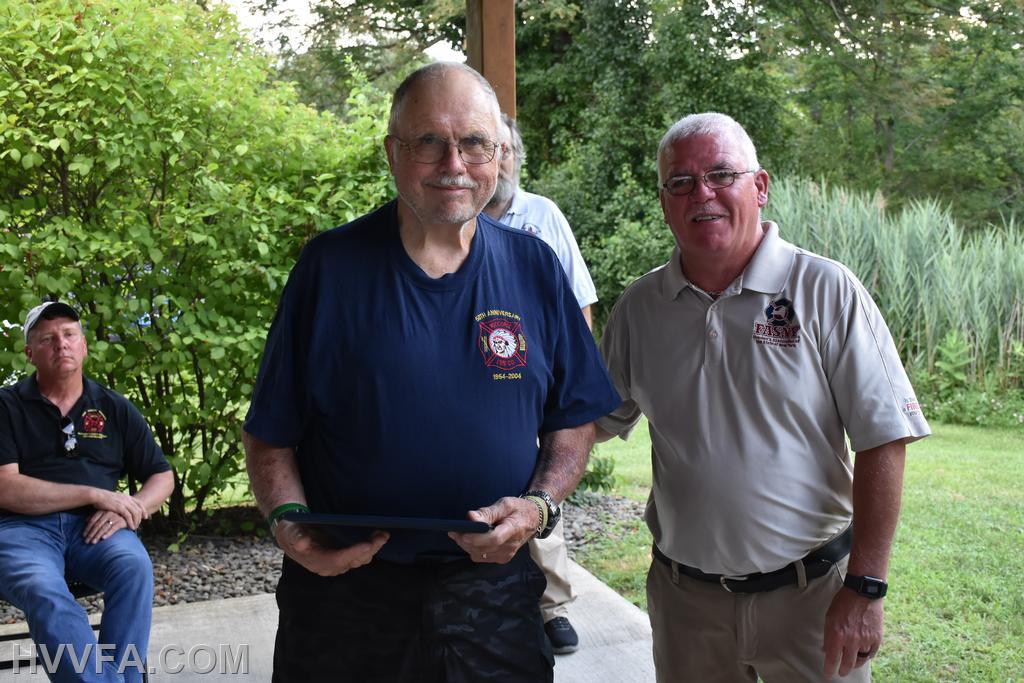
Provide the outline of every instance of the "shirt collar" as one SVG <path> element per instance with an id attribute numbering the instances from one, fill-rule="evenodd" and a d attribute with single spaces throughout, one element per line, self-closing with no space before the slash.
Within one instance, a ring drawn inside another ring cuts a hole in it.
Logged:
<path id="1" fill-rule="evenodd" d="M 39 389 L 35 371 L 32 374 L 19 381 L 16 385 L 16 390 L 23 400 L 29 400 L 46 401 Z M 98 386 L 94 381 L 83 375 L 83 389 L 82 396 L 87 398 L 91 401 L 95 402 L 98 394 Z"/>
<path id="2" fill-rule="evenodd" d="M 519 188 L 517 188 L 514 193 L 508 209 L 505 213 L 502 222 L 504 222 L 504 218 L 506 217 L 525 214 L 527 209 L 525 198 Z"/>
<path id="3" fill-rule="evenodd" d="M 16 390 L 23 400 L 44 400 L 39 390 L 35 372 L 33 373 L 19 381 L 16 386 Z"/>
<path id="4" fill-rule="evenodd" d="M 674 300 L 682 290 L 692 285 L 682 272 L 681 261 L 681 254 L 678 244 L 673 250 L 669 263 L 664 268 L 662 272 L 662 293 L 665 298 L 669 300 Z"/>
<path id="5" fill-rule="evenodd" d="M 782 290 L 793 264 L 796 253 L 796 248 L 780 237 L 778 227 L 774 222 L 766 221 L 761 224 L 765 231 L 765 235 L 742 275 L 741 281 L 744 288 L 764 293 L 773 294 Z"/>
<path id="6" fill-rule="evenodd" d="M 781 291 L 791 268 L 795 255 L 795 248 L 780 237 L 778 227 L 774 222 L 766 221 L 761 224 L 765 233 L 754 255 L 741 275 L 739 281 L 743 288 L 770 294 Z M 694 287 L 682 272 L 681 253 L 677 245 L 673 250 L 671 258 L 662 275 L 662 295 L 669 300 L 674 300 L 684 288 Z"/>

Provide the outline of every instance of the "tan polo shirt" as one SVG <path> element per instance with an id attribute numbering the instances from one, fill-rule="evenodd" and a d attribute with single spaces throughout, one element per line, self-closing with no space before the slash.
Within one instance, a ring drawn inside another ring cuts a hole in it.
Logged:
<path id="1" fill-rule="evenodd" d="M 901 439 L 910 442 L 930 433 L 883 318 L 867 291 L 846 267 L 781 240 L 776 225 L 765 222 L 765 236 L 747 268 L 716 301 L 689 283 L 682 272 L 678 248 L 669 263 L 632 282 L 616 303 L 604 332 L 601 348 L 614 383 L 624 401 L 616 411 L 597 422 L 603 429 L 626 438 L 642 413 L 648 417 L 652 443 L 653 488 L 645 517 L 659 548 L 672 559 L 708 572 L 735 575 L 772 571 L 800 558 L 844 528 L 852 518 L 852 464 L 845 437 L 856 452 Z"/>

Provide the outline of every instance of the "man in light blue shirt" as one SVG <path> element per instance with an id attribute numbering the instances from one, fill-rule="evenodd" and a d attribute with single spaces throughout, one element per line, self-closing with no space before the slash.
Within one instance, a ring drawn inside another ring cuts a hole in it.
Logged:
<path id="1" fill-rule="evenodd" d="M 515 120 L 503 114 L 502 119 L 506 136 L 507 151 L 501 161 L 496 189 L 484 212 L 506 225 L 524 230 L 541 238 L 554 250 L 569 281 L 586 320 L 591 325 L 590 306 L 597 301 L 596 289 L 572 231 L 564 215 L 555 203 L 548 198 L 525 191 L 519 187 L 520 173 L 525 156 L 524 146 Z"/>
<path id="2" fill-rule="evenodd" d="M 540 238 L 550 246 L 560 262 L 587 323 L 591 325 L 590 305 L 597 301 L 596 289 L 568 222 L 556 204 L 548 198 L 524 191 L 519 186 L 520 172 L 525 156 L 524 145 L 515 120 L 503 113 L 500 135 L 505 137 L 506 151 L 501 160 L 495 193 L 483 211 L 506 225 L 529 232 Z M 532 557 L 544 572 L 547 584 L 540 606 L 546 633 L 556 654 L 570 653 L 578 649 L 578 636 L 568 619 L 567 605 L 577 598 L 568 579 L 568 560 L 564 537 L 564 527 L 561 520 L 550 536 L 544 539 L 532 539 L 529 544 Z"/>

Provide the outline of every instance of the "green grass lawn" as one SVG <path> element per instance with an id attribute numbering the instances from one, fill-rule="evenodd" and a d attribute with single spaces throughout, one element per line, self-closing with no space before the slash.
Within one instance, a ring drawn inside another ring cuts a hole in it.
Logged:
<path id="1" fill-rule="evenodd" d="M 886 640 L 873 667 L 876 681 L 1024 681 L 1024 436 L 1020 430 L 996 430 L 933 424 L 934 435 L 909 446 L 902 516 L 893 551 L 886 602 Z M 646 608 L 644 589 L 651 537 L 641 519 L 622 524 L 605 538 L 576 557 L 582 565 L 640 607 Z M 628 442 L 616 440 L 598 446 L 596 453 L 615 458 L 616 494 L 645 501 L 650 485 L 650 444 L 646 423 L 640 424 Z"/>

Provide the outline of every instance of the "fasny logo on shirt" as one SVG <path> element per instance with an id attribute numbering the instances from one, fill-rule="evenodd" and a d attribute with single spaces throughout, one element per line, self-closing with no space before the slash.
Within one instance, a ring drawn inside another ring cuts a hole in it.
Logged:
<path id="1" fill-rule="evenodd" d="M 903 412 L 910 416 L 920 415 L 921 413 L 920 405 L 915 396 L 903 397 Z"/>
<path id="2" fill-rule="evenodd" d="M 800 326 L 795 320 L 795 314 L 792 301 L 786 298 L 779 298 L 770 302 L 764 311 L 765 317 L 765 322 L 754 321 L 753 339 L 760 344 L 793 348 L 800 342 Z"/>

